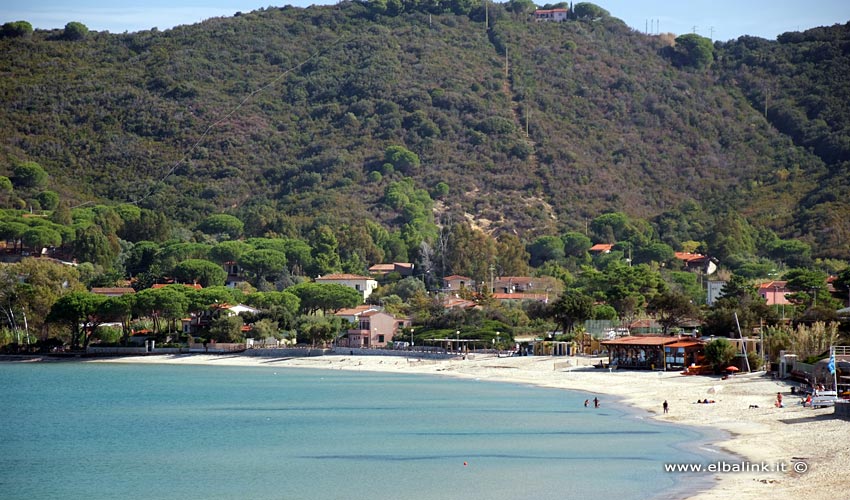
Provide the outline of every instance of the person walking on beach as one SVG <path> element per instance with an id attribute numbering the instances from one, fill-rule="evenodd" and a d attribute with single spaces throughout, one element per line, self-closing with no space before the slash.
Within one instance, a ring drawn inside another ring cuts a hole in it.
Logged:
<path id="1" fill-rule="evenodd" d="M 666 414 L 668 413 L 669 408 L 667 400 L 664 400 L 664 401 L 662 405 L 663 409 L 663 413 Z"/>

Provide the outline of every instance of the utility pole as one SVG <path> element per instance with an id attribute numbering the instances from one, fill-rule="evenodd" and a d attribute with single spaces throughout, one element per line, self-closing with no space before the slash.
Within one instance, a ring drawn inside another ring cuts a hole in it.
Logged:
<path id="1" fill-rule="evenodd" d="M 491 263 L 489 267 L 490 275 L 491 280 L 490 278 L 491 284 L 490 289 L 490 293 L 494 293 L 495 292 L 494 281 L 494 276 L 495 266 Z"/>
<path id="2" fill-rule="evenodd" d="M 712 25 L 710 28 L 710 38 L 713 42 L 713 34 L 714 28 Z"/>

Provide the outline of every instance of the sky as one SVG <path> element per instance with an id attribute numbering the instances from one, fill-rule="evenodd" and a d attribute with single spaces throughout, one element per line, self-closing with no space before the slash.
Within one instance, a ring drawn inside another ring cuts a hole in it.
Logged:
<path id="1" fill-rule="evenodd" d="M 593 0 L 594 3 L 604 8 L 634 29 L 641 31 L 681 34 L 694 32 L 714 40 L 725 41 L 748 35 L 771 39 L 786 31 L 802 31 L 813 27 L 847 23 L 850 19 L 850 0 Z M 213 17 L 232 16 L 238 11 L 246 13 L 260 8 L 288 5 L 303 7 L 315 4 L 333 4 L 337 1 L 292 0 L 273 4 L 266 0 L 22 0 L 0 0 L 0 24 L 11 21 L 24 20 L 30 22 L 36 30 L 62 28 L 70 21 L 79 21 L 91 30 L 118 33 L 148 30 L 154 27 L 164 30 L 180 25 L 197 23 Z M 536 0 L 535 4 L 556 3 L 558 0 Z"/>

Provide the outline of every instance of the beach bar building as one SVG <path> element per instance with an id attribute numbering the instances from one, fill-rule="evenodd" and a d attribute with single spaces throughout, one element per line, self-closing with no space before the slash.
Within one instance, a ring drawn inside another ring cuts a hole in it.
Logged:
<path id="1" fill-rule="evenodd" d="M 704 343 L 698 339 L 684 338 L 668 336 L 630 336 L 600 342 L 608 350 L 609 360 L 609 366 L 621 368 L 638 369 L 663 370 L 683 369 L 691 364 L 697 364 L 702 355 Z"/>

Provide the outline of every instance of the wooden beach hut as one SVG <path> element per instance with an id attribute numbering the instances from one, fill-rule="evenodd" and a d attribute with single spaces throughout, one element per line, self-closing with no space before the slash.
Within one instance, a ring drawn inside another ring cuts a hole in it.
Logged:
<path id="1" fill-rule="evenodd" d="M 697 358 L 701 355 L 703 343 L 697 339 L 683 338 L 668 336 L 630 336 L 600 342 L 607 349 L 609 358 L 609 366 L 619 368 L 661 370 L 674 369 L 680 369 L 697 362 Z"/>

